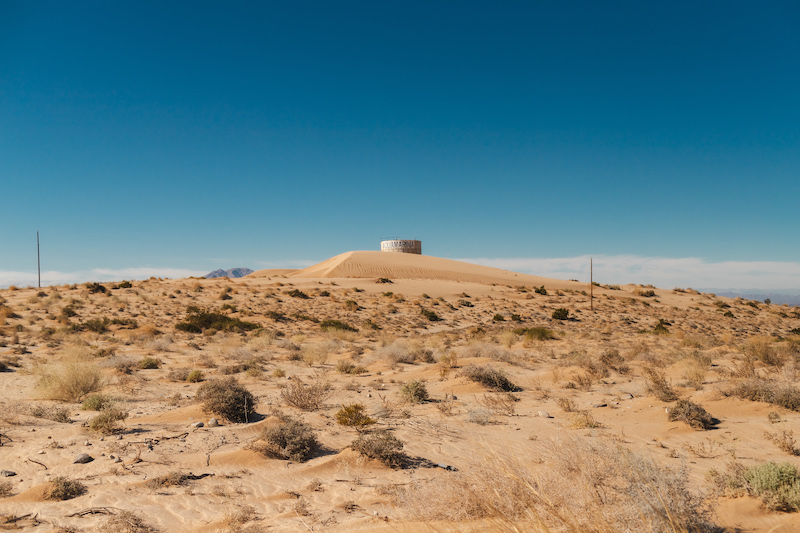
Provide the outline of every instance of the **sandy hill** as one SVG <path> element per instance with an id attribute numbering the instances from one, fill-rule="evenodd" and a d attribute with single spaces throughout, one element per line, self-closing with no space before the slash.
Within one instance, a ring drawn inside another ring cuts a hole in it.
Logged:
<path id="1" fill-rule="evenodd" d="M 336 256 L 305 269 L 283 273 L 288 278 L 366 278 L 417 279 L 487 284 L 540 285 L 556 288 L 571 288 L 575 283 L 519 273 L 505 270 L 436 257 L 412 254 L 390 253 L 375 251 L 351 251 Z M 274 270 L 256 272 L 251 277 L 263 277 L 276 274 Z"/>

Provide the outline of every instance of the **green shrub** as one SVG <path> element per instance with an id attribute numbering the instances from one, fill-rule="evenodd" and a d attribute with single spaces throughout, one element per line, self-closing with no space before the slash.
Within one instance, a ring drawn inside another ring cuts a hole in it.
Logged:
<path id="1" fill-rule="evenodd" d="M 767 508 L 776 511 L 797 512 L 800 508 L 800 478 L 796 467 L 788 462 L 778 463 L 769 462 L 749 468 L 743 475 L 749 486 L 749 493 L 761 499 Z"/>
<path id="2" fill-rule="evenodd" d="M 175 326 L 177 330 L 192 333 L 201 333 L 207 330 L 226 331 L 234 331 L 239 332 L 259 329 L 260 325 L 250 322 L 244 322 L 239 319 L 215 312 L 193 306 L 189 306 L 184 321 L 179 323 Z"/>
<path id="3" fill-rule="evenodd" d="M 146 357 L 141 360 L 138 364 L 139 369 L 145 370 L 148 369 L 157 369 L 161 367 L 161 362 L 158 358 Z"/>
<path id="4" fill-rule="evenodd" d="M 461 370 L 459 374 L 473 381 L 479 383 L 492 390 L 507 392 L 514 392 L 520 390 L 517 386 L 508 379 L 502 370 L 483 366 L 469 365 Z"/>
<path id="5" fill-rule="evenodd" d="M 676 405 L 669 412 L 668 417 L 670 421 L 683 421 L 693 428 L 706 430 L 712 428 L 715 424 L 714 418 L 701 406 L 687 399 L 679 399 Z"/>
<path id="6" fill-rule="evenodd" d="M 197 369 L 190 371 L 185 380 L 192 383 L 202 382 L 204 378 L 202 371 Z"/>
<path id="7" fill-rule="evenodd" d="M 258 399 L 234 378 L 231 377 L 207 381 L 200 386 L 195 399 L 201 403 L 204 411 L 221 416 L 232 422 L 248 422 L 254 413 Z"/>
<path id="8" fill-rule="evenodd" d="M 366 407 L 362 404 L 356 403 L 354 404 L 344 405 L 336 414 L 337 422 L 341 425 L 349 427 L 355 427 L 358 431 L 369 425 L 376 424 L 375 420 L 366 414 Z"/>
<path id="9" fill-rule="evenodd" d="M 354 332 L 359 331 L 354 327 L 341 321 L 332 319 L 326 319 L 321 322 L 320 326 L 323 331 L 345 331 Z"/>
<path id="10" fill-rule="evenodd" d="M 540 286 L 542 287 L 534 288 L 534 292 L 541 295 L 546 295 L 548 294 L 547 291 L 544 286 Z"/>
<path id="11" fill-rule="evenodd" d="M 671 325 L 663 319 L 659 319 L 659 321 L 654 327 L 653 332 L 660 335 L 669 334 L 668 326 Z"/>
<path id="12" fill-rule="evenodd" d="M 132 288 L 133 286 L 131 282 L 130 281 L 126 281 L 124 280 L 117 285 L 117 288 L 121 289 L 128 288 Z"/>
<path id="13" fill-rule="evenodd" d="M 505 321 L 505 320 L 503 316 L 499 314 L 495 314 L 492 319 L 492 321 L 496 322 L 500 322 Z"/>
<path id="14" fill-rule="evenodd" d="M 401 397 L 406 401 L 410 403 L 422 403 L 428 400 L 429 396 L 425 383 L 420 380 L 411 380 L 401 385 L 400 390 Z"/>
<path id="15" fill-rule="evenodd" d="M 382 284 L 386 284 L 388 283 L 390 284 L 394 282 L 390 279 L 383 277 L 381 277 L 376 280 L 376 283 Z"/>
<path id="16" fill-rule="evenodd" d="M 84 401 L 81 408 L 84 410 L 100 411 L 108 407 L 112 404 L 111 398 L 105 395 L 101 394 L 92 394 Z"/>
<path id="17" fill-rule="evenodd" d="M 404 464 L 406 457 L 402 451 L 403 447 L 403 442 L 398 439 L 387 430 L 380 430 L 372 433 L 362 434 L 351 444 L 351 448 L 355 451 L 366 457 L 379 460 L 386 465 L 394 468 L 402 466 Z"/>
<path id="18" fill-rule="evenodd" d="M 268 456 L 300 462 L 304 462 L 313 457 L 319 446 L 315 433 L 311 427 L 299 421 L 292 419 L 288 419 L 275 426 L 265 428 L 262 432 L 260 438 L 265 443 L 257 448 L 260 452 Z"/>
<path id="19" fill-rule="evenodd" d="M 107 293 L 107 288 L 99 283 L 94 282 L 90 282 L 86 284 L 86 288 L 88 289 L 90 294 L 101 293 Z"/>
<path id="20" fill-rule="evenodd" d="M 558 308 L 554 310 L 552 314 L 552 318 L 558 320 L 568 320 L 569 318 L 569 312 L 567 309 L 563 308 Z"/>

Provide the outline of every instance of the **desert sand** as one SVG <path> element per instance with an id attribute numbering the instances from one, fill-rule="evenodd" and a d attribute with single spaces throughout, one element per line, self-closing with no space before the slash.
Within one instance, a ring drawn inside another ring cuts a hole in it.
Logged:
<path id="1" fill-rule="evenodd" d="M 714 525 L 730 532 L 800 532 L 798 513 L 783 511 L 745 487 L 721 490 L 713 477 L 773 461 L 799 464 L 792 436 L 800 429 L 793 395 L 800 358 L 800 309 L 702 294 L 685 287 L 595 286 L 591 310 L 588 284 L 539 277 L 426 256 L 350 251 L 303 270 L 262 270 L 240 279 L 169 279 L 0 290 L 0 469 L 15 475 L 0 478 L 0 528 L 36 531 L 161 531 L 165 532 L 292 531 L 649 531 L 684 531 Z M 206 411 L 196 397 L 200 387 L 231 376 L 259 401 L 245 423 Z M 265 435 L 291 418 L 307 425 L 320 443 L 307 460 L 291 460 L 265 452 Z M 392 466 L 353 449 L 356 438 L 386 431 L 403 443 L 401 460 Z M 192 306 L 255 325 L 250 329 L 204 328 L 196 333 L 175 328 L 189 317 Z M 681 398 L 701 406 L 714 418 L 706 430 L 669 418 Z M 98 373 L 92 390 L 63 399 L 62 381 L 76 369 Z M 731 392 L 744 383 L 779 387 L 784 396 L 756 402 Z M 339 424 L 337 412 L 358 403 L 375 423 L 361 428 Z M 516 390 L 505 392 L 470 377 L 474 368 L 498 370 Z M 84 486 L 74 498 L 53 500 L 53 480 L 66 477 Z M 126 419 L 101 427 L 95 418 L 111 411 L 126 413 Z M 292 392 L 319 395 L 314 406 L 297 408 Z M 655 509 L 660 505 L 676 516 L 668 529 Z M 101 411 L 83 407 L 87 397 L 101 402 Z M 92 457 L 90 463 L 73 463 L 81 453 Z M 557 309 L 566 309 L 567 320 L 552 317 Z M 113 522 L 134 515 L 140 522 Z M 425 399 L 408 394 L 423 388 Z"/>

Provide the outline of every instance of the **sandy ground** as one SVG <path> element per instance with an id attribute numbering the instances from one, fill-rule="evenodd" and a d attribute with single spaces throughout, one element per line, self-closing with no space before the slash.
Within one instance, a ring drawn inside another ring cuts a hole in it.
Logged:
<path id="1" fill-rule="evenodd" d="M 454 522 L 428 516 L 393 497 L 396 488 L 473 471 L 489 457 L 514 457 L 535 469 L 548 467 L 547 442 L 573 436 L 617 443 L 668 468 L 685 468 L 688 487 L 696 494 L 704 493 L 715 510 L 714 523 L 731 531 L 800 531 L 798 514 L 769 511 L 756 497 L 713 494 L 706 477 L 711 470 L 723 471 L 732 461 L 749 467 L 767 461 L 799 461 L 767 436 L 800 431 L 797 413 L 778 406 L 723 395 L 738 381 L 745 356 L 757 349 L 774 357 L 756 360 L 754 374 L 779 383 L 794 384 L 800 316 L 797 308 L 722 298 L 685 289 L 672 290 L 638 286 L 595 287 L 592 311 L 586 284 L 537 277 L 431 257 L 373 252 L 349 252 L 303 270 L 265 270 L 241 279 L 146 280 L 125 288 L 106 282 L 104 292 L 91 292 L 88 285 L 0 290 L 0 359 L 9 366 L 0 376 L 0 469 L 16 473 L 0 479 L 7 496 L 0 500 L 5 528 L 38 531 L 95 531 L 121 510 L 133 511 L 159 532 L 266 531 L 461 531 L 497 529 L 487 518 Z M 129 415 L 116 432 L 102 435 L 88 426 L 98 412 L 82 409 L 80 402 L 53 401 L 39 383 L 48 369 L 63 373 L 69 361 L 93 365 L 102 372 L 102 394 Z M 379 428 L 388 429 L 403 442 L 407 463 L 393 469 L 350 448 L 358 432 L 335 422 L 338 409 L 353 402 L 363 404 Z M 260 399 L 252 421 L 209 427 L 211 417 L 193 398 L 204 383 L 230 374 Z M 259 435 L 288 414 L 315 429 L 321 447 L 307 463 L 270 458 L 258 452 Z M 680 421 L 670 422 L 666 413 L 676 403 L 659 401 L 647 388 L 646 369 L 662 371 L 677 394 L 698 403 L 718 420 L 713 430 L 697 430 Z M 175 329 L 193 305 L 262 326 L 258 331 L 189 333 Z M 512 401 L 465 377 L 461 370 L 475 364 L 500 369 L 519 387 Z M 281 393 L 297 381 L 328 384 L 329 394 L 320 408 L 304 411 L 286 404 Z M 85 494 L 63 501 L 49 500 L 50 481 L 64 475 L 86 486 Z M 429 394 L 428 402 L 404 402 L 401 385 L 421 379 Z M 147 481 L 176 471 L 192 476 L 180 486 L 154 486 Z M 534 341 L 515 328 L 548 328 L 556 338 Z M 325 318 L 351 324 L 357 331 L 322 331 Z M 189 383 L 183 378 L 189 370 L 201 370 L 205 382 Z M 597 427 L 576 427 L 575 416 L 585 412 Z M 139 362 L 148 357 L 160 360 L 160 368 L 140 369 Z M 554 309 L 568 309 L 570 320 L 552 319 Z M 363 373 L 345 374 L 343 363 L 363 367 Z M 87 464 L 72 463 L 83 452 L 94 458 Z M 665 320 L 667 332 L 654 333 L 658 320 Z M 420 310 L 433 312 L 440 320 L 431 322 Z M 103 324 L 91 331 L 92 319 Z"/>

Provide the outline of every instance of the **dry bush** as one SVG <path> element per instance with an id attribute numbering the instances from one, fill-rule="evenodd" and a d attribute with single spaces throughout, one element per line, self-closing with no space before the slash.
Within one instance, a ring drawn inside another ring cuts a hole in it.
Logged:
<path id="1" fill-rule="evenodd" d="M 497 345 L 486 343 L 476 343 L 465 347 L 461 353 L 461 357 L 470 358 L 484 357 L 512 364 L 517 364 L 521 358 L 519 354 L 506 350 Z"/>
<path id="2" fill-rule="evenodd" d="M 324 365 L 327 361 L 330 355 L 338 351 L 340 344 L 338 341 L 330 341 L 311 344 L 302 346 L 300 353 L 302 360 L 309 366 L 320 365 Z"/>
<path id="3" fill-rule="evenodd" d="M 327 380 L 318 375 L 315 380 L 309 384 L 304 383 L 298 378 L 293 379 L 291 383 L 281 389 L 280 395 L 283 402 L 290 406 L 306 411 L 313 411 L 321 408 L 326 400 L 331 394 L 331 387 Z"/>
<path id="4" fill-rule="evenodd" d="M 123 511 L 109 518 L 98 528 L 98 533 L 158 533 L 157 529 L 149 525 L 142 519 L 133 513 L 128 511 Z"/>
<path id="5" fill-rule="evenodd" d="M 198 389 L 195 400 L 202 403 L 204 411 L 221 416 L 232 422 L 248 422 L 254 413 L 258 400 L 252 393 L 239 383 L 235 378 L 230 377 L 221 379 L 211 380 L 202 384 Z"/>
<path id="6" fill-rule="evenodd" d="M 476 396 L 475 399 L 479 405 L 488 410 L 493 414 L 511 416 L 515 414 L 515 405 L 520 399 L 511 393 L 498 393 L 496 394 L 485 394 L 481 397 Z"/>
<path id="7" fill-rule="evenodd" d="M 798 450 L 792 430 L 782 430 L 780 431 L 772 432 L 766 431 L 764 434 L 765 438 L 770 441 L 783 451 L 791 455 L 796 456 L 800 455 L 800 450 Z"/>
<path id="8" fill-rule="evenodd" d="M 119 430 L 118 422 L 124 421 L 127 417 L 128 413 L 117 408 L 109 407 L 102 410 L 100 414 L 89 420 L 89 426 L 91 430 L 98 432 L 104 435 L 110 435 L 118 432 Z"/>
<path id="9" fill-rule="evenodd" d="M 71 422 L 69 409 L 60 407 L 39 405 L 32 405 L 28 407 L 27 411 L 29 415 L 38 418 L 46 419 L 61 423 L 69 423 Z"/>
<path id="10" fill-rule="evenodd" d="M 692 387 L 696 390 L 700 390 L 704 384 L 708 371 L 706 366 L 693 360 L 683 373 L 683 377 L 687 380 L 688 385 Z"/>
<path id="11" fill-rule="evenodd" d="M 9 481 L 2 481 L 0 484 L 0 498 L 4 498 L 8 497 L 12 494 L 13 488 L 13 484 Z"/>
<path id="12" fill-rule="evenodd" d="M 670 421 L 682 421 L 686 423 L 691 427 L 704 430 L 711 429 L 715 424 L 714 418 L 701 406 L 685 398 L 679 399 L 676 405 L 670 409 L 668 417 Z"/>
<path id="13" fill-rule="evenodd" d="M 99 391 L 102 387 L 103 381 L 99 368 L 93 363 L 78 361 L 68 361 L 49 367 L 39 366 L 35 371 L 39 375 L 37 386 L 45 398 L 68 402 L 76 402 L 81 400 L 91 393 Z"/>
<path id="14" fill-rule="evenodd" d="M 353 427 L 360 431 L 364 429 L 365 427 L 376 423 L 374 419 L 370 417 L 366 414 L 366 408 L 363 404 L 357 403 L 344 405 L 336 413 L 336 419 L 339 424 L 348 427 Z"/>
<path id="15" fill-rule="evenodd" d="M 587 411 L 578 411 L 570 417 L 570 427 L 574 429 L 592 429 L 602 427 L 600 423 Z"/>
<path id="16" fill-rule="evenodd" d="M 568 398 L 559 398 L 555 401 L 561 409 L 566 412 L 577 412 L 578 408 L 574 401 Z"/>
<path id="17" fill-rule="evenodd" d="M 83 495 L 87 490 L 85 485 L 80 482 L 64 476 L 60 476 L 51 480 L 50 485 L 51 483 L 46 499 L 61 501 L 71 499 Z"/>
<path id="18" fill-rule="evenodd" d="M 319 445 L 316 435 L 311 427 L 297 420 L 291 419 L 285 419 L 278 424 L 264 429 L 260 436 L 261 442 L 253 447 L 259 452 L 269 457 L 292 460 L 298 462 L 304 462 L 312 458 L 318 449 Z"/>
<path id="19" fill-rule="evenodd" d="M 376 352 L 377 357 L 384 359 L 394 368 L 396 366 L 401 363 L 410 364 L 414 362 L 414 357 L 405 343 L 396 341 L 392 344 L 381 348 Z"/>
<path id="20" fill-rule="evenodd" d="M 144 483 L 145 487 L 154 490 L 166 487 L 186 485 L 191 478 L 188 475 L 178 471 L 174 471 L 165 475 L 156 477 L 148 480 Z"/>
<path id="21" fill-rule="evenodd" d="M 780 406 L 793 411 L 800 411 L 800 390 L 788 383 L 785 383 L 755 378 L 737 383 L 730 388 L 721 391 L 723 395 L 737 397 L 753 401 L 759 401 L 769 403 Z"/>
<path id="22" fill-rule="evenodd" d="M 710 470 L 707 475 L 707 480 L 713 492 L 717 494 L 736 497 L 747 494 L 761 499 L 766 508 L 773 511 L 795 512 L 800 510 L 800 475 L 795 466 L 787 462 L 781 463 L 767 462 L 747 468 L 735 461 L 728 464 L 725 471 Z"/>
<path id="23" fill-rule="evenodd" d="M 742 350 L 746 358 L 754 359 L 760 361 L 765 365 L 777 367 L 783 365 L 785 361 L 784 353 L 776 350 L 772 344 L 772 340 L 765 337 L 753 337 L 743 345 Z"/>
<path id="24" fill-rule="evenodd" d="M 615 533 L 620 532 L 651 532 L 662 533 L 713 531 L 710 508 L 702 498 L 688 490 L 686 472 L 660 466 L 652 460 L 633 453 L 623 447 L 598 440 L 561 436 L 559 440 L 547 442 L 545 451 L 546 465 L 540 476 L 516 459 L 491 456 L 478 466 L 394 488 L 393 500 L 407 511 L 411 518 L 419 520 L 442 520 L 463 523 L 488 518 L 494 530 L 546 532 L 554 531 Z"/>
<path id="25" fill-rule="evenodd" d="M 420 380 L 411 380 L 401 385 L 399 390 L 401 398 L 408 403 L 424 403 L 430 398 L 425 383 Z"/>
<path id="26" fill-rule="evenodd" d="M 364 456 L 378 460 L 390 467 L 395 468 L 400 467 L 405 463 L 406 456 L 402 451 L 404 444 L 387 430 L 379 430 L 371 433 L 362 434 L 350 445 L 352 449 Z"/>
<path id="27" fill-rule="evenodd" d="M 347 360 L 340 360 L 336 366 L 336 370 L 341 373 L 357 375 L 367 372 L 366 368 L 360 365 L 357 365 L 355 362 Z"/>
<path id="28" fill-rule="evenodd" d="M 672 389 L 663 372 L 652 368 L 648 368 L 644 370 L 645 374 L 647 391 L 655 396 L 660 400 L 666 402 L 670 402 L 676 400 L 678 397 L 677 393 Z"/>
<path id="29" fill-rule="evenodd" d="M 502 370 L 486 366 L 469 365 L 461 370 L 459 374 L 473 381 L 481 384 L 495 391 L 510 392 L 515 392 L 520 389 L 508 379 Z"/>

